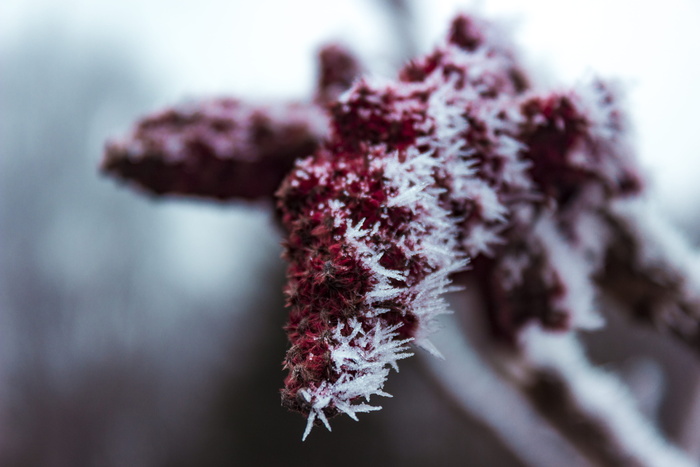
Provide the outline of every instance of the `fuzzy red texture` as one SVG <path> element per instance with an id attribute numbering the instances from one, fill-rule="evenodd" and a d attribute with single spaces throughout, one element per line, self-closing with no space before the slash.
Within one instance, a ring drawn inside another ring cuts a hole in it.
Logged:
<path id="1" fill-rule="evenodd" d="M 610 197 L 639 193 L 642 187 L 642 182 L 635 167 L 620 166 L 615 178 L 606 177 L 600 169 L 602 163 L 611 160 L 610 155 L 605 153 L 606 148 L 601 148 L 591 137 L 589 121 L 566 95 L 555 94 L 550 96 L 533 98 L 525 101 L 520 108 L 526 120 L 521 126 L 520 138 L 526 145 L 525 157 L 532 161 L 531 174 L 541 193 L 557 201 L 560 206 L 566 205 L 568 201 L 576 196 L 581 189 L 591 183 L 601 183 Z M 613 114 L 610 124 L 611 130 L 621 134 L 623 130 L 619 115 Z M 583 163 L 572 163 L 571 156 L 575 150 L 584 151 L 588 160 Z M 604 84 L 598 83 L 600 90 L 605 92 Z"/>
<path id="2" fill-rule="evenodd" d="M 306 104 L 290 104 L 273 109 L 263 105 L 255 106 L 232 99 L 214 99 L 165 110 L 142 119 L 126 139 L 112 141 L 107 144 L 106 153 L 102 166 L 102 171 L 128 181 L 155 195 L 170 194 L 206 197 L 220 199 L 270 197 L 296 160 L 313 152 L 318 145 L 322 130 L 322 115 Z"/>
<path id="3" fill-rule="evenodd" d="M 378 232 L 371 241 L 384 253 L 379 263 L 387 269 L 409 271 L 405 283 L 409 286 L 419 282 L 432 271 L 420 254 L 408 258 L 396 244 L 413 222 L 421 222 L 408 209 L 386 206 L 391 191 L 382 172 L 371 167 L 370 161 L 383 158 L 397 150 L 400 160 L 408 148 L 417 146 L 417 138 L 430 135 L 425 128 L 428 100 L 433 88 L 417 86 L 408 91 L 389 85 L 380 92 L 369 83 L 360 80 L 344 99 L 332 106 L 331 139 L 312 157 L 297 165 L 278 191 L 278 207 L 282 221 L 288 231 L 284 256 L 289 261 L 287 297 L 291 317 L 286 328 L 291 345 L 283 364 L 288 372 L 282 395 L 283 405 L 306 414 L 310 411 L 310 403 L 299 394 L 300 389 L 313 389 L 323 382 L 333 383 L 341 376 L 333 367 L 329 351 L 333 330 L 352 317 L 367 326 L 399 324 L 397 339 L 413 337 L 419 323 L 419 318 L 407 310 L 410 296 L 402 296 L 373 305 L 390 311 L 372 316 L 364 297 L 375 283 L 371 273 L 351 256 L 355 253 L 341 241 L 348 221 L 368 230 L 378 223 Z M 442 50 L 410 63 L 398 74 L 404 82 L 417 82 L 439 69 L 447 79 L 455 79 L 458 88 L 470 85 L 482 87 L 485 100 L 501 93 L 515 94 L 522 82 L 513 79 L 515 67 L 510 66 L 484 77 L 471 78 L 467 69 L 451 60 Z M 454 45 L 470 51 L 481 43 L 481 37 L 467 17 L 457 17 L 451 35 Z M 468 203 L 454 203 L 449 190 L 449 172 L 436 175 L 436 183 L 446 189 L 442 199 L 445 208 L 455 217 L 479 218 L 479 210 Z M 341 201 L 348 213 L 346 218 L 336 219 L 328 207 L 333 200 Z M 478 147 L 476 139 L 479 126 L 474 124 L 465 137 L 465 144 Z M 327 416 L 335 413 L 333 407 L 324 410 Z M 483 178 L 488 178 L 488 170 L 482 170 Z"/>
<path id="4" fill-rule="evenodd" d="M 311 408 L 298 392 L 301 388 L 314 388 L 323 381 L 334 382 L 340 376 L 332 366 L 329 348 L 332 331 L 352 317 L 362 322 L 368 311 L 361 298 L 373 285 L 372 275 L 360 263 L 352 261 L 341 241 L 346 219 L 338 225 L 327 207 L 332 200 L 343 201 L 353 226 L 364 220 L 362 227 L 368 229 L 378 222 L 380 234 L 372 241 L 385 252 L 381 264 L 388 269 L 403 270 L 409 265 L 408 283 L 418 282 L 431 271 L 418 257 L 407 258 L 391 242 L 399 239 L 402 226 L 421 221 L 384 205 L 388 198 L 381 174 L 370 170 L 370 162 L 397 150 L 400 155 L 410 147 L 426 152 L 416 141 L 426 134 L 427 105 L 433 88 L 418 85 L 402 90 L 401 83 L 420 84 L 435 72 L 458 91 L 470 86 L 481 98 L 467 104 L 461 116 L 467 124 L 461 137 L 470 154 L 468 162 L 474 169 L 474 175 L 498 193 L 499 201 L 511 211 L 525 208 L 534 210 L 530 222 L 536 222 L 540 211 L 555 209 L 565 225 L 570 206 L 579 206 L 589 186 L 601 186 L 606 200 L 636 193 L 642 188 L 636 169 L 594 125 L 603 125 L 613 139 L 624 130 L 619 112 L 612 107 L 612 95 L 601 82 L 596 87 L 604 101 L 585 104 L 609 107 L 608 122 L 593 122 L 574 94 L 554 93 L 543 95 L 526 95 L 527 80 L 507 49 L 482 47 L 486 38 L 470 18 L 460 16 L 452 23 L 447 46 L 407 64 L 399 73 L 399 80 L 380 91 L 361 80 L 343 100 L 332 106 L 331 138 L 322 150 L 293 170 L 278 193 L 283 223 L 289 231 L 285 257 L 290 261 L 288 295 L 291 317 L 287 330 L 292 344 L 284 365 L 290 371 L 282 391 L 284 404 L 306 414 Z M 567 283 L 551 260 L 541 238 L 530 234 L 531 226 L 518 221 L 501 226 L 504 243 L 488 257 L 476 257 L 474 273 L 480 277 L 495 335 L 513 343 L 519 330 L 533 319 L 549 330 L 569 329 L 574 311 L 566 308 Z M 448 172 L 435 175 L 436 184 L 446 189 L 440 200 L 454 219 L 461 218 L 462 235 L 467 238 L 472 227 L 498 227 L 498 221 L 488 221 L 479 203 L 468 200 L 456 202 L 449 190 L 451 176 Z M 510 183 L 505 175 L 507 161 L 498 152 L 498 131 L 510 131 L 509 136 L 520 145 L 519 159 L 530 162 L 527 184 Z M 397 338 L 412 337 L 419 323 L 418 317 L 402 309 L 412 297 L 402 297 L 376 305 L 392 310 L 377 319 L 389 324 L 401 324 Z M 521 284 L 506 288 L 502 266 L 515 255 L 528 257 Z M 450 46 L 477 54 L 500 65 L 476 76 Z M 496 130 L 480 116 L 481 106 L 491 100 L 504 108 L 493 116 L 506 130 Z M 518 115 L 515 126 L 508 123 L 514 109 Z M 583 206 L 594 211 L 601 206 Z"/>
<path id="5" fill-rule="evenodd" d="M 351 214 L 345 220 L 368 227 L 380 222 L 382 232 L 393 232 L 397 239 L 413 219 L 412 213 L 402 208 L 386 206 L 387 194 L 381 173 L 369 168 L 364 154 L 350 153 L 331 154 L 321 150 L 314 158 L 314 163 L 323 167 L 332 177 L 323 184 L 309 171 L 302 177 L 289 177 L 278 191 L 282 221 L 290 232 L 285 243 L 285 257 L 289 262 L 288 276 L 289 282 L 285 291 L 291 314 L 286 329 L 291 345 L 283 364 L 289 371 L 282 394 L 283 405 L 308 414 L 308 404 L 298 393 L 300 389 L 312 387 L 322 381 L 335 382 L 340 375 L 332 369 L 329 352 L 332 331 L 352 317 L 367 326 L 373 326 L 363 318 L 368 312 L 364 299 L 374 282 L 371 273 L 357 261 L 347 245 L 339 241 L 347 228 L 345 223 L 336 225 L 335 219 L 322 209 L 316 208 L 332 200 L 343 200 Z M 403 338 L 411 336 L 415 326 L 415 317 L 405 314 L 401 303 L 387 302 L 376 305 L 392 310 L 381 315 L 386 324 L 402 323 L 399 333 Z M 389 244 L 380 264 L 389 269 L 408 267 L 418 275 L 426 272 L 417 258 L 406 258 L 400 250 Z M 346 182 L 350 173 L 355 179 L 350 183 Z M 327 415 L 335 415 L 329 408 Z"/>
<path id="6" fill-rule="evenodd" d="M 460 89 L 467 85 L 471 86 L 486 85 L 481 93 L 483 98 L 493 98 L 503 94 L 517 94 L 521 93 L 529 88 L 529 80 L 515 59 L 511 50 L 497 44 L 490 43 L 484 32 L 485 25 L 480 23 L 474 18 L 464 15 L 458 15 L 452 22 L 447 37 L 449 44 L 470 53 L 483 48 L 485 60 L 498 57 L 505 59 L 503 67 L 494 74 L 485 73 L 483 77 L 472 77 L 468 80 L 467 75 L 468 70 L 460 63 L 451 63 L 444 48 L 439 48 L 427 55 L 410 61 L 399 71 L 399 80 L 403 82 L 421 82 L 436 69 L 441 68 L 444 76 L 457 75 L 456 89 Z"/>
<path id="7" fill-rule="evenodd" d="M 422 98 L 419 96 L 400 96 L 390 91 L 382 95 L 377 95 L 375 91 L 364 83 L 360 83 L 354 90 L 348 101 L 337 103 L 331 109 L 333 119 L 331 124 L 334 135 L 329 144 L 334 146 L 333 150 L 337 152 L 346 151 L 361 152 L 381 143 L 386 144 L 391 148 L 401 150 L 413 145 L 418 135 L 416 127 L 425 117 L 420 108 L 413 112 L 409 110 L 403 111 L 392 111 L 398 101 L 410 101 L 412 97 Z"/>

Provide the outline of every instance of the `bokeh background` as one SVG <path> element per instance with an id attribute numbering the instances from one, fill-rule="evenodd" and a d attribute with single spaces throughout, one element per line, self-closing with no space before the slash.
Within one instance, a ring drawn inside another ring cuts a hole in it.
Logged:
<path id="1" fill-rule="evenodd" d="M 0 3 L 0 466 L 93 466 L 354 465 L 518 465 L 520 460 L 478 421 L 460 416 L 425 376 L 415 361 L 407 361 L 386 387 L 396 398 L 385 400 L 383 412 L 363 416 L 358 424 L 344 417 L 333 422 L 334 433 L 317 430 L 302 444 L 303 419 L 278 407 L 285 347 L 280 237 L 267 205 L 251 203 L 218 204 L 145 198 L 102 177 L 96 172 L 105 139 L 124 131 L 138 115 L 189 98 L 224 94 L 254 99 L 303 98 L 313 90 L 316 51 L 324 42 L 341 40 L 355 49 L 377 74 L 390 74 L 408 45 L 387 3 L 379 0 L 257 0 L 5 0 Z M 639 156 L 665 213 L 697 242 L 700 153 L 697 110 L 700 106 L 700 3 L 693 0 L 595 0 L 564 2 L 552 0 L 486 0 L 478 2 L 412 0 L 413 47 L 422 52 L 437 42 L 454 12 L 467 9 L 505 22 L 542 84 L 566 87 L 591 74 L 617 78 L 625 85 Z M 670 407 L 662 424 L 669 437 L 683 437 Z M 616 362 L 599 359 L 612 367 L 629 362 L 623 351 Z M 680 366 L 696 365 L 692 360 L 682 360 Z M 675 359 L 675 350 L 661 350 Z"/>

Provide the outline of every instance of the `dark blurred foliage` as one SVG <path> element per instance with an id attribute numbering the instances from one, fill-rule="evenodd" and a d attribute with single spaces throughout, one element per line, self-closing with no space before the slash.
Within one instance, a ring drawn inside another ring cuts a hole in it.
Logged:
<path id="1" fill-rule="evenodd" d="M 284 267 L 279 257 L 278 239 L 269 217 L 249 206 L 223 205 L 215 208 L 174 201 L 158 202 L 138 197 L 97 176 L 97 167 L 103 140 L 154 104 L 156 83 L 117 43 L 70 34 L 65 28 L 35 28 L 0 58 L 0 229 L 0 337 L 2 381 L 0 385 L 0 465 L 21 467 L 285 465 L 323 466 L 380 465 L 390 466 L 515 465 L 520 464 L 484 426 L 459 414 L 419 370 L 416 358 L 403 364 L 401 373 L 392 377 L 386 389 L 398 397 L 385 400 L 383 412 L 362 416 L 359 423 L 344 418 L 335 421 L 333 434 L 317 429 L 304 444 L 300 439 L 306 421 L 280 407 L 281 362 L 286 346 L 282 289 Z M 248 242 L 219 253 L 213 245 L 173 243 L 169 238 L 200 218 L 190 212 L 193 207 L 221 220 L 213 222 L 231 242 Z M 170 256 L 186 254 L 177 247 L 223 256 L 236 267 L 225 269 L 231 277 L 210 277 L 215 285 L 198 292 L 195 284 L 209 280 L 198 271 L 175 270 Z"/>

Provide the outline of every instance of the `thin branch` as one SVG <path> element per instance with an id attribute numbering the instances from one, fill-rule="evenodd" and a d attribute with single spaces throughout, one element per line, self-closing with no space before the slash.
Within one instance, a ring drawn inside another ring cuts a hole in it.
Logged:
<path id="1" fill-rule="evenodd" d="M 690 466 L 695 464 L 684 453 L 668 443 L 652 424 L 639 412 L 629 391 L 613 376 L 592 366 L 587 360 L 577 339 L 573 333 L 560 334 L 550 333 L 533 326 L 523 332 L 523 354 L 522 365 L 528 367 L 528 376 L 520 384 L 535 406 L 566 436 L 600 465 L 619 466 Z"/>
<path id="2" fill-rule="evenodd" d="M 564 465 L 575 467 L 593 466 L 592 462 L 578 452 L 571 442 L 563 437 L 550 423 L 533 409 L 524 394 L 511 384 L 497 370 L 489 359 L 483 357 L 475 346 L 475 342 L 462 332 L 457 323 L 449 323 L 435 336 L 436 344 L 447 357 L 444 361 L 428 355 L 423 355 L 422 361 L 435 381 L 465 415 L 479 419 L 497 435 L 525 464 L 540 467 L 558 467 Z"/>
<path id="3" fill-rule="evenodd" d="M 462 405 L 465 411 L 480 415 L 514 447 L 507 432 L 526 409 L 513 407 L 523 404 L 538 414 L 537 430 L 542 422 L 560 438 L 553 441 L 578 452 L 578 456 L 596 465 L 673 466 L 688 466 L 693 464 L 684 453 L 667 443 L 653 425 L 637 410 L 633 397 L 615 377 L 595 368 L 588 362 L 574 333 L 548 331 L 533 323 L 522 330 L 516 347 L 501 346 L 484 332 L 484 299 L 472 276 L 466 275 L 464 284 L 467 290 L 459 298 L 466 302 L 453 304 L 454 308 L 462 311 L 459 315 L 462 326 L 447 325 L 435 338 L 440 349 L 447 357 L 449 365 L 443 374 L 437 372 L 437 379 Z M 514 418 L 503 427 L 498 422 L 498 409 L 490 406 L 491 399 L 501 404 L 506 400 Z M 551 446 L 540 439 L 537 444 L 527 443 L 530 449 L 549 450 Z M 497 380 L 503 388 L 496 387 L 492 380 Z M 528 438 L 532 434 L 528 432 L 520 435 Z M 494 412 L 486 415 L 481 415 L 481 411 Z"/>

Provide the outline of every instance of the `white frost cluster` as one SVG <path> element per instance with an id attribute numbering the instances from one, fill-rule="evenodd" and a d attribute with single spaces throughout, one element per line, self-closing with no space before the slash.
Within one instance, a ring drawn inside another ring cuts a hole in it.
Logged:
<path id="1" fill-rule="evenodd" d="M 352 319 L 347 325 L 351 332 L 345 337 L 342 333 L 346 326 L 342 324 L 334 330 L 333 339 L 336 344 L 331 347 L 331 356 L 334 369 L 342 375 L 334 384 L 324 382 L 314 390 L 300 390 L 301 395 L 312 405 L 302 439 L 306 439 L 316 418 L 320 419 L 330 432 L 331 427 L 323 411 L 326 407 L 332 406 L 345 413 L 353 419 L 357 420 L 356 414 L 378 410 L 382 408 L 367 403 L 351 404 L 351 401 L 364 398 L 368 403 L 371 395 L 380 395 L 391 398 L 391 395 L 381 390 L 389 372 L 388 364 L 398 372 L 396 361 L 411 356 L 406 350 L 410 339 L 396 340 L 398 325 L 385 327 L 379 322 L 367 332 L 363 331 L 362 323 Z M 353 376 L 349 375 L 352 370 Z"/>

